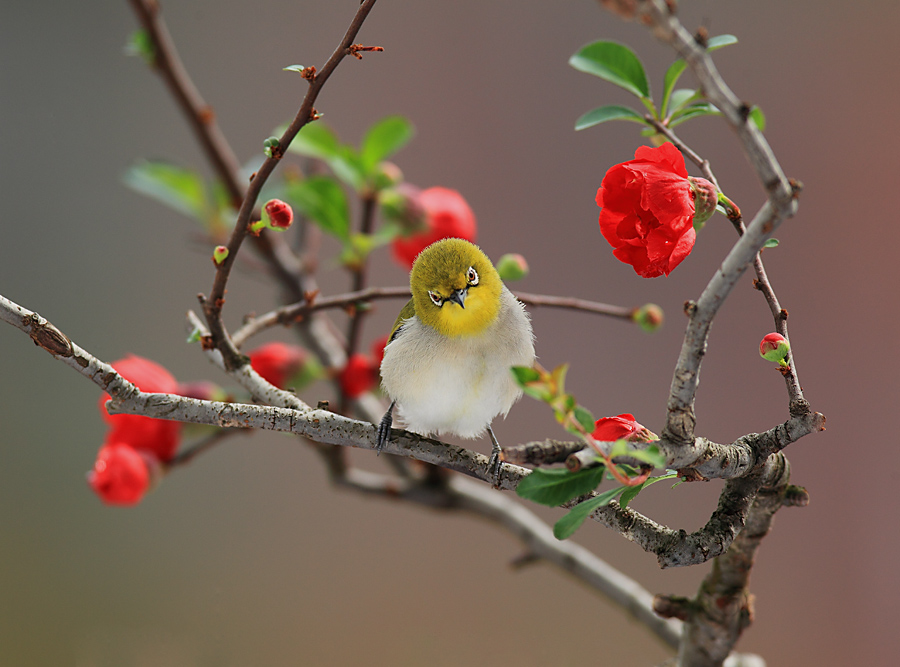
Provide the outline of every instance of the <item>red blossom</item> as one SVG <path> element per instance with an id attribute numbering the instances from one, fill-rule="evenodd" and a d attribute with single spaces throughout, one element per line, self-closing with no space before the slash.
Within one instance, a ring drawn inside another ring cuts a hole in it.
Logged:
<path id="1" fill-rule="evenodd" d="M 604 177 L 595 201 L 602 207 L 599 219 L 602 234 L 613 247 L 615 256 L 620 260 L 631 265 L 638 274 L 644 277 L 667 275 L 691 252 L 696 238 L 693 223 L 695 208 L 691 187 L 682 155 L 672 144 L 667 143 L 657 148 L 642 146 L 636 150 L 635 159 L 610 168 Z"/>
<path id="2" fill-rule="evenodd" d="M 389 336 L 386 335 L 374 341 L 371 346 L 371 353 L 375 366 L 379 368 L 383 359 L 384 350 L 389 340 Z"/>
<path id="3" fill-rule="evenodd" d="M 343 394 L 350 398 L 355 398 L 372 389 L 378 383 L 380 362 L 362 353 L 356 353 L 351 356 L 346 365 L 340 372 L 338 377 Z"/>
<path id="4" fill-rule="evenodd" d="M 151 468 L 159 465 L 151 453 L 138 451 L 124 442 L 110 441 L 100 449 L 93 469 L 87 475 L 87 482 L 104 503 L 114 505 L 132 505 L 138 503 L 149 488 L 152 477 Z"/>
<path id="5" fill-rule="evenodd" d="M 264 208 L 269 218 L 270 225 L 274 228 L 282 230 L 286 230 L 291 226 L 293 219 L 293 211 L 289 204 L 279 199 L 272 199 L 267 202 Z"/>
<path id="6" fill-rule="evenodd" d="M 460 193 L 451 189 L 440 187 L 431 187 L 418 194 L 418 204 L 425 210 L 427 229 L 414 235 L 395 239 L 392 244 L 394 258 L 402 265 L 411 268 L 416 256 L 426 247 L 439 240 L 446 238 L 459 238 L 474 242 L 477 231 L 476 219 L 470 207 Z"/>
<path id="7" fill-rule="evenodd" d="M 607 417 L 596 420 L 592 436 L 596 441 L 609 442 L 624 439 L 629 441 L 646 442 L 658 439 L 651 431 L 636 421 L 634 416 L 628 413 L 624 413 L 614 417 Z"/>
<path id="8" fill-rule="evenodd" d="M 162 461 L 169 461 L 174 455 L 179 443 L 181 434 L 181 424 L 178 422 L 135 415 L 109 415 L 104 406 L 111 396 L 107 394 L 102 394 L 99 404 L 101 414 L 111 427 L 106 441 L 124 443 L 132 448 L 149 452 Z M 154 362 L 135 355 L 130 355 L 111 364 L 120 375 L 137 386 L 142 392 L 163 393 L 178 393 L 179 385 L 173 376 L 162 366 Z"/>
<path id="9" fill-rule="evenodd" d="M 252 368 L 269 382 L 279 388 L 284 389 L 287 383 L 304 365 L 306 358 L 306 353 L 304 348 L 275 341 L 263 345 L 249 353 Z"/>

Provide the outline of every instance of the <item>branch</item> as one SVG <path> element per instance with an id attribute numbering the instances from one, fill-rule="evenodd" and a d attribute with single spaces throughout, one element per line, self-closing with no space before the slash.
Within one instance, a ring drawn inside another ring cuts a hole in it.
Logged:
<path id="1" fill-rule="evenodd" d="M 309 87 L 297 114 L 280 139 L 278 149 L 266 159 L 252 179 L 239 210 L 235 226 L 227 245 L 229 253 L 225 260 L 217 266 L 215 278 L 209 298 L 203 301 L 204 311 L 214 344 L 221 350 L 227 369 L 239 368 L 245 362 L 227 335 L 221 316 L 226 286 L 230 271 L 245 236 L 259 193 L 278 164 L 282 155 L 301 128 L 316 117 L 314 104 L 323 86 L 342 60 L 353 52 L 350 47 L 376 0 L 364 0 L 360 5 L 342 40 L 324 66 L 308 79 Z"/>
<path id="2" fill-rule="evenodd" d="M 671 45 L 696 76 L 707 99 L 717 107 L 737 134 L 743 149 L 768 195 L 768 199 L 730 252 L 697 301 L 688 305 L 687 310 L 690 320 L 674 374 L 668 404 L 668 418 L 663 434 L 675 442 L 689 444 L 694 436 L 695 419 L 693 405 L 698 384 L 701 359 L 705 353 L 711 324 L 719 308 L 774 230 L 796 211 L 795 190 L 784 175 L 764 136 L 749 119 L 750 107 L 739 100 L 721 78 L 707 52 L 684 28 L 663 0 L 642 0 L 639 7 L 644 19 L 659 39 Z"/>
<path id="3" fill-rule="evenodd" d="M 251 428 L 288 431 L 314 438 L 316 442 L 374 448 L 376 436 L 373 424 L 353 420 L 320 409 L 312 410 L 289 392 L 277 390 L 247 367 L 231 373 L 256 396 L 297 409 L 207 401 L 174 395 L 143 392 L 122 377 L 109 365 L 86 352 L 44 318 L 0 296 L 0 318 L 30 335 L 37 344 L 111 394 L 107 407 L 111 414 L 127 413 L 245 430 Z M 410 477 L 392 478 L 343 466 L 339 460 L 330 470 L 336 483 L 340 486 L 393 498 L 399 498 L 433 506 L 461 509 L 499 524 L 521 539 L 534 555 L 558 566 L 609 597 L 634 615 L 669 645 L 677 645 L 681 624 L 657 617 L 652 610 L 652 596 L 635 582 L 576 544 L 557 541 L 548 527 L 529 510 L 509 498 L 482 488 L 465 479 L 454 478 L 440 491 Z M 395 430 L 387 449 L 491 482 L 493 478 L 487 471 L 488 457 L 465 449 Z M 227 431 L 211 436 L 204 442 L 173 459 L 169 468 L 185 463 L 226 436 Z M 507 489 L 530 471 L 505 464 Z M 224 365 L 218 350 L 209 350 L 219 365 Z"/>
<path id="4" fill-rule="evenodd" d="M 321 310 L 352 307 L 354 304 L 384 299 L 402 298 L 409 299 L 411 295 L 409 287 L 373 287 L 330 297 L 320 297 L 316 294 L 308 294 L 302 301 L 284 306 L 254 318 L 250 318 L 231 336 L 235 347 L 240 348 L 249 338 L 266 329 L 278 325 L 288 326 L 304 319 L 313 313 Z M 524 304 L 534 307 L 552 307 L 604 315 L 622 319 L 632 320 L 634 312 L 639 309 L 610 305 L 581 299 L 528 293 L 517 292 L 513 295 Z"/>
<path id="5" fill-rule="evenodd" d="M 788 312 L 782 308 L 766 273 L 761 257 L 761 252 L 757 252 L 752 263 L 757 277 L 754 281 L 754 287 L 763 293 L 773 315 L 776 331 L 789 340 L 787 325 Z M 648 114 L 645 120 L 670 141 L 685 155 L 700 167 L 706 177 L 715 184 L 717 189 L 722 192 L 715 178 L 708 161 L 702 158 L 683 142 L 673 131 Z M 803 396 L 793 354 L 784 374 L 789 396 L 789 411 L 792 416 L 802 415 L 809 412 L 809 404 Z M 736 206 L 727 213 L 729 218 L 739 235 L 743 235 L 746 230 L 741 213 Z"/>

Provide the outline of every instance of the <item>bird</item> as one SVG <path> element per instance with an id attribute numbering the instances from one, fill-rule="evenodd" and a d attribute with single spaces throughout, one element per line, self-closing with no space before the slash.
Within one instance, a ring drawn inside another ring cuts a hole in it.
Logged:
<path id="1" fill-rule="evenodd" d="M 429 245 L 415 258 L 410 275 L 411 298 L 397 317 L 385 348 L 380 368 L 383 389 L 392 402 L 379 425 L 376 450 L 380 454 L 390 438 L 393 411 L 395 407 L 408 430 L 425 436 L 450 434 L 469 439 L 481 437 L 487 431 L 493 444 L 487 470 L 495 487 L 499 485 L 501 465 L 499 444 L 491 428 L 492 419 L 502 414 L 504 418 L 522 393 L 510 370 L 512 366 L 532 366 L 535 360 L 534 337 L 528 312 L 505 285 L 491 261 L 477 245 L 459 238 L 446 238 Z"/>

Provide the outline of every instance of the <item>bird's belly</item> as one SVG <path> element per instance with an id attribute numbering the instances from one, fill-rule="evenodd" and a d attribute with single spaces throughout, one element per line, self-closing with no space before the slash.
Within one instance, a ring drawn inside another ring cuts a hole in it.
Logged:
<path id="1" fill-rule="evenodd" d="M 382 372 L 385 389 L 397 402 L 400 415 L 410 430 L 424 434 L 452 433 L 465 438 L 473 438 L 482 435 L 494 417 L 507 413 L 520 394 L 509 372 L 510 361 L 483 354 L 472 353 L 464 355 L 441 355 L 404 369 L 392 367 L 390 355 L 386 354 Z"/>

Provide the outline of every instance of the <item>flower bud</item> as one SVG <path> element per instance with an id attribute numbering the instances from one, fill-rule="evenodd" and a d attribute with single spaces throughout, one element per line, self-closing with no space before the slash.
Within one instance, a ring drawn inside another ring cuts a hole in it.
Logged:
<path id="1" fill-rule="evenodd" d="M 715 213 L 718 202 L 718 192 L 714 184 L 706 179 L 690 176 L 689 175 L 688 180 L 690 182 L 692 195 L 694 202 L 695 210 L 693 218 L 693 226 L 695 230 L 701 229 L 709 218 Z"/>
<path id="2" fill-rule="evenodd" d="M 280 145 L 280 141 L 278 137 L 272 136 L 264 140 L 264 154 L 269 158 L 273 157 L 273 151 L 279 149 Z"/>
<path id="3" fill-rule="evenodd" d="M 632 320 L 643 330 L 647 332 L 654 332 L 662 326 L 664 319 L 664 315 L 663 311 L 658 305 L 650 303 L 636 309 L 632 313 Z"/>
<path id="4" fill-rule="evenodd" d="M 785 337 L 777 333 L 769 333 L 764 337 L 760 343 L 760 355 L 765 359 L 769 361 L 775 362 L 783 366 L 787 366 L 786 358 L 788 357 L 790 350 L 790 345 Z"/>
<path id="5" fill-rule="evenodd" d="M 266 203 L 264 208 L 269 220 L 269 226 L 274 229 L 281 230 L 286 230 L 291 226 L 293 219 L 293 212 L 290 205 L 278 199 L 272 199 Z"/>
<path id="6" fill-rule="evenodd" d="M 637 422 L 632 414 L 625 413 L 614 417 L 607 417 L 596 420 L 592 436 L 595 440 L 612 442 L 621 439 L 633 442 L 651 442 L 659 439 L 658 436 L 641 424 Z"/>
<path id="7" fill-rule="evenodd" d="M 377 173 L 375 174 L 374 187 L 377 191 L 396 186 L 403 182 L 403 174 L 399 167 L 394 163 L 385 161 L 379 164 Z"/>
<path id="8" fill-rule="evenodd" d="M 425 209 L 420 200 L 421 189 L 410 184 L 402 183 L 396 187 L 382 191 L 379 196 L 379 201 L 384 218 L 398 225 L 405 234 L 411 234 L 427 230 L 427 217 Z"/>
<path id="9" fill-rule="evenodd" d="M 229 255 L 229 251 L 227 247 L 222 245 L 219 245 L 214 249 L 213 258 L 214 263 L 218 266 L 222 264 Z"/>
<path id="10" fill-rule="evenodd" d="M 528 265 L 525 259 L 521 254 L 510 253 L 502 256 L 495 266 L 500 276 L 503 281 L 513 281 L 521 279 L 528 275 L 529 269 Z"/>

